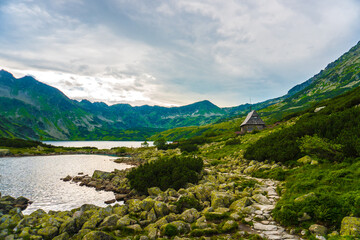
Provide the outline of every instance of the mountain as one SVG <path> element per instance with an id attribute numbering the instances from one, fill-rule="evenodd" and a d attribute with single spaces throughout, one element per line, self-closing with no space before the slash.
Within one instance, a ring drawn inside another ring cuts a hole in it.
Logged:
<path id="1" fill-rule="evenodd" d="M 92 103 L 86 100 L 78 101 L 72 100 L 57 89 L 42 83 L 29 76 L 17 79 L 11 73 L 1 70 L 0 75 L 0 136 L 36 139 L 83 140 L 97 139 L 110 140 L 143 140 L 157 132 L 174 127 L 195 126 L 206 124 L 216 121 L 224 115 L 225 111 L 208 101 L 203 101 L 180 107 L 173 107 L 147 106 L 133 107 L 128 104 L 118 104 L 110 106 L 104 103 L 98 102 Z"/>

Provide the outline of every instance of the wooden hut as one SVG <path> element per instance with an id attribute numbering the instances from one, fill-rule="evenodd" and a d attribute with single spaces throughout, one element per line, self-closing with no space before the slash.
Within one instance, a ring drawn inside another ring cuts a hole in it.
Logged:
<path id="1" fill-rule="evenodd" d="M 254 110 L 249 113 L 243 123 L 240 125 L 242 134 L 243 133 L 248 132 L 250 132 L 254 130 L 261 130 L 265 128 L 266 126 L 262 119 L 260 117 L 258 113 Z"/>

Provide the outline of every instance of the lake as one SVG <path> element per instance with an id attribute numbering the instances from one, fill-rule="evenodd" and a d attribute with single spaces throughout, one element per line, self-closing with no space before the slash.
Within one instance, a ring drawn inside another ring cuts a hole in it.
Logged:
<path id="1" fill-rule="evenodd" d="M 16 197 L 23 196 L 34 202 L 23 212 L 28 214 L 40 208 L 46 211 L 53 210 L 68 210 L 79 207 L 85 203 L 94 204 L 98 206 L 107 206 L 103 202 L 114 198 L 114 192 L 97 191 L 93 188 L 85 187 L 81 187 L 75 183 L 65 182 L 59 179 L 69 175 L 74 176 L 81 172 L 91 176 L 94 170 L 112 171 L 115 169 L 125 169 L 132 166 L 124 164 L 119 164 L 112 161 L 117 158 L 103 155 L 60 155 L 56 156 L 11 157 L 0 158 L 0 190 L 2 196 L 9 195 Z"/>
<path id="2" fill-rule="evenodd" d="M 145 142 L 143 141 L 43 141 L 43 143 L 48 144 L 50 144 L 54 146 L 73 147 L 95 147 L 99 149 L 110 149 L 116 147 L 132 147 L 136 148 L 141 147 L 141 143 Z M 149 145 L 149 146 L 153 146 L 153 141 L 148 141 Z"/>

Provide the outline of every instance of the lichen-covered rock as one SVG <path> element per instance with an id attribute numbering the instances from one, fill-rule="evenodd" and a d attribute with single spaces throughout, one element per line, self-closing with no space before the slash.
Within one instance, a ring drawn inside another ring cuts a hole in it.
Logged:
<path id="1" fill-rule="evenodd" d="M 252 203 L 253 203 L 249 197 L 244 197 L 240 199 L 233 202 L 230 206 L 230 210 L 238 212 L 240 212 L 246 207 L 252 205 Z"/>
<path id="2" fill-rule="evenodd" d="M 129 212 L 140 212 L 142 209 L 141 203 L 142 201 L 138 199 L 131 199 L 126 202 L 128 204 L 129 208 Z"/>
<path id="3" fill-rule="evenodd" d="M 105 240 L 113 240 L 114 238 L 110 235 L 104 232 L 98 231 L 93 231 L 87 234 L 83 237 L 83 240 L 100 240 L 98 239 Z"/>
<path id="4" fill-rule="evenodd" d="M 148 193 L 151 197 L 155 197 L 161 194 L 162 193 L 163 193 L 160 188 L 156 187 L 151 187 L 153 188 L 148 188 Z"/>
<path id="5" fill-rule="evenodd" d="M 313 159 L 309 156 L 307 155 L 297 160 L 298 163 L 307 164 L 311 163 Z"/>
<path id="6" fill-rule="evenodd" d="M 310 193 L 303 195 L 295 199 L 294 200 L 295 203 L 298 203 L 303 202 L 309 199 L 316 198 L 316 194 L 314 192 L 310 192 Z"/>
<path id="7" fill-rule="evenodd" d="M 197 199 L 199 199 L 201 201 L 207 201 L 211 199 L 211 194 L 213 190 L 214 192 L 215 187 L 211 184 L 207 183 L 207 184 L 198 185 L 194 187 L 194 193 Z"/>
<path id="8" fill-rule="evenodd" d="M 95 170 L 92 176 L 93 179 L 99 179 L 103 180 L 110 179 L 115 175 L 108 172 L 97 170 Z"/>
<path id="9" fill-rule="evenodd" d="M 60 231 L 58 232 L 62 233 L 66 232 L 70 234 L 77 233 L 80 228 L 77 227 L 76 222 L 73 218 L 71 218 L 69 219 L 63 223 L 61 224 Z"/>
<path id="10" fill-rule="evenodd" d="M 100 225 L 100 227 L 111 227 L 116 226 L 117 222 L 120 218 L 120 216 L 116 214 L 112 214 L 114 215 L 111 215 L 105 218 Z"/>
<path id="11" fill-rule="evenodd" d="M 229 232 L 234 231 L 238 229 L 238 224 L 233 220 L 229 220 L 225 222 L 221 229 L 222 232 Z"/>
<path id="12" fill-rule="evenodd" d="M 179 220 L 181 220 L 188 223 L 192 223 L 201 216 L 200 215 L 200 214 L 196 209 L 192 208 L 193 209 L 188 209 L 186 210 L 180 215 Z"/>
<path id="13" fill-rule="evenodd" d="M 118 220 L 117 223 L 118 226 L 127 226 L 132 225 L 137 223 L 137 221 L 129 217 L 129 215 L 127 215 L 123 217 Z"/>
<path id="14" fill-rule="evenodd" d="M 29 227 L 24 227 L 21 232 L 20 231 L 19 237 L 24 238 L 29 238 L 31 234 L 31 228 Z M 1 239 L 1 235 L 0 237 Z"/>
<path id="15" fill-rule="evenodd" d="M 44 210 L 40 209 L 39 209 L 35 211 L 30 214 L 30 216 L 36 218 L 40 218 L 46 215 L 46 212 Z"/>
<path id="16" fill-rule="evenodd" d="M 89 229 L 81 229 L 80 231 L 71 237 L 71 240 L 82 240 L 85 235 L 93 231 Z"/>
<path id="17" fill-rule="evenodd" d="M 70 235 L 69 234 L 65 232 L 66 233 L 63 233 L 53 238 L 52 240 L 66 240 L 70 239 Z"/>
<path id="18" fill-rule="evenodd" d="M 114 214 L 116 214 L 120 216 L 121 217 L 126 215 L 127 213 L 128 215 L 128 206 L 126 205 L 120 205 L 122 206 L 114 207 L 113 210 Z"/>
<path id="19" fill-rule="evenodd" d="M 161 235 L 165 235 L 172 236 L 180 234 L 184 234 L 189 232 L 190 230 L 190 224 L 186 223 L 182 221 L 176 221 L 163 225 L 160 229 L 160 231 Z M 170 229 L 171 233 L 171 234 L 168 233 Z"/>
<path id="20" fill-rule="evenodd" d="M 253 199 L 257 202 L 261 204 L 263 204 L 270 205 L 271 203 L 271 201 L 265 196 L 259 193 L 254 195 L 253 194 L 252 199 Z"/>
<path id="21" fill-rule="evenodd" d="M 130 229 L 135 232 L 141 232 L 142 230 L 141 226 L 138 224 L 135 224 L 127 226 L 128 229 Z"/>
<path id="22" fill-rule="evenodd" d="M 153 208 L 148 212 L 147 213 L 147 220 L 149 220 L 151 222 L 155 222 L 157 219 L 157 217 L 154 209 Z"/>
<path id="23" fill-rule="evenodd" d="M 213 207 L 215 209 L 221 207 L 229 207 L 229 206 L 234 199 L 234 195 L 227 192 L 215 192 L 215 191 L 211 193 L 211 207 Z"/>
<path id="24" fill-rule="evenodd" d="M 100 216 L 100 214 L 98 213 L 93 214 L 84 224 L 83 223 L 82 229 L 95 229 L 104 218 Z"/>
<path id="25" fill-rule="evenodd" d="M 58 233 L 58 228 L 56 227 L 51 226 L 47 226 L 47 227 L 39 229 L 37 232 L 37 234 L 42 236 L 45 239 L 51 239 L 55 237 Z"/>
<path id="26" fill-rule="evenodd" d="M 341 223 L 341 227 L 340 234 L 343 236 L 347 236 L 360 237 L 360 218 L 354 217 L 344 217 Z"/>
<path id="27" fill-rule="evenodd" d="M 150 198 L 148 198 L 144 199 L 143 201 L 141 201 L 140 205 L 142 210 L 146 211 L 150 211 L 153 207 L 155 203 L 155 201 L 154 200 Z"/>
<path id="28" fill-rule="evenodd" d="M 168 214 L 169 212 L 169 210 L 167 206 L 164 202 L 156 201 L 155 201 L 154 205 L 154 209 L 156 213 L 156 214 L 158 217 L 162 217 Z"/>
<path id="29" fill-rule="evenodd" d="M 328 230 L 326 227 L 318 224 L 314 224 L 309 227 L 309 231 L 313 233 L 313 234 L 322 235 L 326 235 L 326 234 Z"/>
<path id="30" fill-rule="evenodd" d="M 158 230 L 155 226 L 151 226 L 147 228 L 148 234 L 149 239 L 153 240 L 157 238 L 158 234 Z"/>

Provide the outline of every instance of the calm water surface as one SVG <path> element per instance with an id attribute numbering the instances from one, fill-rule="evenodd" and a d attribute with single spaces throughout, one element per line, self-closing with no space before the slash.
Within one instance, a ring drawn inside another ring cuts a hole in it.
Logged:
<path id="1" fill-rule="evenodd" d="M 0 191 L 3 195 L 10 195 L 14 197 L 24 196 L 34 202 L 23 213 L 28 214 L 40 208 L 46 211 L 53 210 L 68 210 L 79 207 L 83 204 L 88 203 L 94 204 L 100 206 L 107 206 L 103 202 L 114 198 L 113 192 L 97 191 L 94 188 L 82 187 L 74 183 L 64 182 L 59 179 L 69 175 L 73 176 L 81 172 L 91 176 L 94 170 L 111 171 L 115 169 L 124 169 L 132 166 L 124 164 L 119 164 L 112 161 L 117 158 L 100 155 L 60 155 L 58 156 L 13 157 L 0 158 Z"/>
<path id="2" fill-rule="evenodd" d="M 143 141 L 44 141 L 44 143 L 49 144 L 56 146 L 71 147 L 96 147 L 99 149 L 110 149 L 116 147 L 134 147 L 136 148 L 141 147 L 141 143 L 145 142 Z M 149 145 L 149 146 L 153 146 L 153 141 L 148 141 Z"/>

